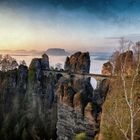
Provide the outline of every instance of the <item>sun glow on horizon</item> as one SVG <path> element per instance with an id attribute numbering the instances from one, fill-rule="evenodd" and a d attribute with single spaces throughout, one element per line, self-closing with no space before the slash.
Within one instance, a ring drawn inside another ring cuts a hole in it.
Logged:
<path id="1" fill-rule="evenodd" d="M 41 20 L 37 19 L 38 15 L 34 15 L 33 13 L 30 13 L 30 11 L 26 12 L 10 9 L 1 8 L 0 11 L 0 19 L 4 19 L 0 22 L 0 50 L 5 49 L 15 50 L 26 49 L 31 50 L 35 49 L 38 50 L 42 49 L 43 50 L 49 48 L 55 48 L 53 47 L 59 48 L 59 47 L 67 49 L 71 49 L 80 48 L 82 49 L 89 48 L 97 45 L 96 37 L 93 37 L 94 32 L 90 32 L 91 26 L 90 24 L 89 27 L 84 28 L 84 23 L 81 24 L 79 20 L 79 24 L 74 24 L 77 22 L 70 21 L 71 23 L 65 20 L 64 23 L 60 21 L 61 20 L 56 18 L 51 17 L 51 19 L 47 18 L 48 19 L 44 19 L 44 17 L 39 16 L 40 19 Z M 71 20 L 68 17 L 67 20 Z M 101 45 L 100 42 L 99 45 Z"/>
<path id="2" fill-rule="evenodd" d="M 53 10 L 43 9 L 43 8 L 38 11 L 23 7 L 18 7 L 14 9 L 9 7 L 4 7 L 0 6 L 0 19 L 2 19 L 0 22 L 0 50 L 23 50 L 21 49 L 30 50 L 45 50 L 49 48 L 64 48 L 67 50 L 91 50 L 95 48 L 99 48 L 103 50 L 110 47 L 111 48 L 117 46 L 116 42 L 111 41 L 107 39 L 107 37 L 118 36 L 128 34 L 132 32 L 139 33 L 138 27 L 140 26 L 137 22 L 135 27 L 127 23 L 124 27 L 124 23 L 118 23 L 118 24 L 107 21 L 97 18 L 97 16 L 93 14 L 88 14 L 85 12 L 79 10 L 67 11 L 63 9 L 57 11 Z"/>

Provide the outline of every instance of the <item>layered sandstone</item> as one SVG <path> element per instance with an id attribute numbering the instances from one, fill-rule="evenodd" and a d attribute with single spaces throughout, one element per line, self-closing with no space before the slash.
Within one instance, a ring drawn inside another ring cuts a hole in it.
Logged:
<path id="1" fill-rule="evenodd" d="M 72 75 L 68 78 L 63 77 L 59 80 L 58 84 L 58 88 L 56 92 L 56 93 L 58 97 L 58 115 L 57 128 L 57 132 L 58 140 L 73 139 L 76 135 L 76 134 L 85 132 L 86 134 L 86 139 L 88 140 L 92 140 L 99 131 L 100 121 L 100 117 L 102 108 L 102 104 L 103 104 L 108 90 L 108 86 L 109 84 L 104 81 L 100 83 L 99 87 L 95 90 L 92 87 L 90 82 L 90 78 L 79 77 L 73 76 Z M 79 52 L 74 54 L 66 59 L 65 68 L 66 71 L 78 73 L 88 73 L 90 68 L 90 60 L 89 53 L 83 53 Z"/>

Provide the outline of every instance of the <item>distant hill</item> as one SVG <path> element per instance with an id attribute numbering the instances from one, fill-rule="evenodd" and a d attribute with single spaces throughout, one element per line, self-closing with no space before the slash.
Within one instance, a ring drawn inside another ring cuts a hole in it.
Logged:
<path id="1" fill-rule="evenodd" d="M 63 55 L 61 56 L 68 55 L 70 54 L 64 50 L 66 49 L 56 48 L 51 48 L 47 50 L 46 53 L 48 55 L 55 55 L 60 56 Z"/>
<path id="2" fill-rule="evenodd" d="M 111 52 L 94 52 L 89 54 L 91 55 L 89 56 L 94 57 L 94 60 L 109 60 L 112 54 Z"/>
<path id="3" fill-rule="evenodd" d="M 2 55 L 7 54 L 8 54 L 12 56 L 20 56 L 33 55 L 40 55 L 44 52 L 43 51 L 33 50 L 0 50 L 0 54 L 4 54 Z"/>

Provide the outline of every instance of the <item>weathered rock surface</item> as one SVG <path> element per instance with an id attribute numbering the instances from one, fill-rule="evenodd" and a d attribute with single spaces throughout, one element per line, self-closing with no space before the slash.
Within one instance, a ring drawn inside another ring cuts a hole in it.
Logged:
<path id="1" fill-rule="evenodd" d="M 56 139 L 56 133 L 57 111 L 57 106 L 55 100 L 55 95 L 54 93 L 56 81 L 58 80 L 56 75 L 45 75 L 43 72 L 44 70 L 49 69 L 49 61 L 47 55 L 43 55 L 42 58 L 37 58 L 33 59 L 30 65 L 29 70 L 25 65 L 20 65 L 18 69 L 13 70 L 5 72 L 0 72 L 0 111 L 1 115 L 0 116 L 0 139 L 7 140 L 15 140 L 19 139 L 22 140 L 34 140 L 35 138 L 43 140 L 44 139 Z"/>
<path id="2" fill-rule="evenodd" d="M 98 140 L 107 139 L 125 139 L 124 137 L 117 132 L 118 133 L 116 136 L 117 125 L 114 125 L 116 120 L 110 118 L 113 113 L 113 117 L 116 118 L 118 117 L 118 121 L 120 121 L 123 116 L 124 118 L 123 114 L 127 114 L 126 108 L 128 108 L 125 105 L 124 90 L 126 90 L 126 94 L 127 92 L 128 94 L 132 87 L 132 81 L 134 82 L 133 89 L 133 93 L 132 93 L 135 97 L 135 104 L 139 105 L 139 101 L 138 102 L 137 97 L 139 100 L 139 83 L 140 85 L 139 75 L 140 73 L 136 73 L 136 67 L 138 63 L 137 60 L 136 56 L 134 56 L 133 52 L 129 50 L 129 51 L 122 52 L 122 53 L 118 51 L 114 53 L 113 57 L 112 57 L 111 61 L 113 65 L 114 73 L 112 73 L 112 77 L 113 76 L 110 82 L 110 89 L 104 104 L 103 109 L 103 113 L 101 117 L 101 121 L 100 128 L 101 129 L 100 133 L 98 137 Z M 97 98 L 94 98 L 95 102 L 97 102 L 99 106 L 103 102 L 102 99 L 104 100 L 104 95 L 100 94 L 97 94 L 102 92 L 98 91 L 96 92 L 98 93 L 95 92 Z M 105 75 L 106 71 L 109 75 L 111 69 L 107 69 L 107 72 L 105 66 L 105 65 L 110 63 L 106 63 L 103 65 L 103 69 L 102 71 Z M 106 88 L 105 88 L 108 81 L 102 81 L 101 88 L 100 89 L 105 91 Z M 122 128 L 123 130 L 125 125 L 128 125 L 129 121 L 127 121 L 129 115 L 126 115 L 126 117 L 123 121 L 124 127 L 123 125 Z M 139 121 L 138 121 L 136 122 L 135 123 L 135 128 L 140 128 Z M 135 139 L 139 139 L 137 136 L 139 132 L 138 130 L 137 135 L 135 135 Z M 131 137 L 128 131 L 128 140 Z M 138 106 L 135 106 L 135 111 L 137 107 Z M 137 117 L 139 117 L 140 114 L 139 113 Z M 107 129 L 108 128 L 106 131 L 105 127 L 105 125 Z M 137 75 L 134 76 L 133 74 L 135 74 Z M 116 105 L 117 103 L 119 106 Z M 109 64 L 108 67 L 110 67 Z M 122 82 L 126 81 L 125 82 L 125 83 Z M 122 112 L 119 111 L 122 110 Z M 125 89 L 124 88 L 125 85 Z M 114 103 L 115 100 L 115 104 Z"/>
<path id="3" fill-rule="evenodd" d="M 90 79 L 88 78 L 79 77 L 73 76 L 72 75 L 68 78 L 63 77 L 59 80 L 58 84 L 58 88 L 56 92 L 58 97 L 58 111 L 57 132 L 57 139 L 59 140 L 74 139 L 75 135 L 79 133 L 85 132 L 87 137 L 87 140 L 92 140 L 99 131 L 100 121 L 100 116 L 102 109 L 102 105 L 105 99 L 107 91 L 108 91 L 108 84 L 104 85 L 102 81 L 99 87 L 99 88 L 94 91 L 90 83 Z M 81 73 L 88 73 L 90 68 L 90 60 L 89 53 L 83 53 L 79 52 L 74 54 L 70 57 L 67 57 L 65 65 L 65 70 L 70 72 Z"/>
<path id="4" fill-rule="evenodd" d="M 127 51 L 123 53 L 122 53 L 116 58 L 115 63 L 114 69 L 114 73 L 117 74 L 123 71 L 124 74 L 129 76 L 130 75 L 133 73 L 134 62 L 134 58 L 133 51 Z"/>
<path id="5" fill-rule="evenodd" d="M 49 69 L 49 57 L 45 54 L 42 55 L 41 64 L 41 68 L 42 70 L 46 70 Z"/>
<path id="6" fill-rule="evenodd" d="M 73 72 L 77 72 L 81 73 L 84 72 L 89 73 L 90 63 L 90 57 L 88 52 L 84 53 L 78 52 L 74 54 L 69 57 L 67 57 L 65 64 L 65 70 L 68 71 Z"/>
<path id="7" fill-rule="evenodd" d="M 111 63 L 112 62 L 107 62 L 103 64 L 102 68 L 102 72 L 100 72 L 104 75 L 112 75 L 113 71 L 113 67 Z"/>
<path id="8" fill-rule="evenodd" d="M 78 133 L 85 132 L 87 136 L 87 140 L 92 140 L 99 131 L 101 111 L 102 111 L 102 105 L 104 102 L 108 88 L 108 82 L 105 80 L 101 81 L 101 82 L 96 90 L 93 90 L 90 82 L 90 78 L 78 77 L 72 75 L 73 72 L 78 73 L 88 73 L 90 68 L 90 60 L 89 53 L 78 52 L 67 58 L 65 65 L 65 70 L 68 71 L 68 77 L 64 77 L 60 74 L 50 73 L 45 70 L 49 70 L 49 57 L 45 54 L 40 58 L 34 58 L 28 69 L 25 65 L 20 65 L 17 69 L 5 72 L 0 71 L 0 133 L 0 139 L 5 140 L 32 140 L 36 139 L 45 140 L 43 139 L 50 140 L 50 139 L 57 140 L 72 140 Z M 55 135 L 57 130 L 57 136 Z"/>

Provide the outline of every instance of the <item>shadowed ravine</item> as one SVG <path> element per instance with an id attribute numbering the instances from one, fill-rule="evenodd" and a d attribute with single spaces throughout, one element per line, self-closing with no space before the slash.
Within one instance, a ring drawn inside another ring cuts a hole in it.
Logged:
<path id="1" fill-rule="evenodd" d="M 42 58 L 37 58 L 33 59 L 29 67 L 29 68 L 21 64 L 17 69 L 5 72 L 0 72 L 0 110 L 1 114 L 0 119 L 0 138 L 3 140 L 20 140 L 47 140 L 51 139 L 56 140 L 72 140 L 77 134 L 82 133 L 86 133 L 87 139 L 90 140 L 94 138 L 99 131 L 100 125 L 100 120 L 102 109 L 102 104 L 103 104 L 109 87 L 109 83 L 108 76 L 95 75 L 89 74 L 90 64 L 90 60 L 89 53 L 85 53 L 77 52 L 71 56 L 66 59 L 64 71 L 60 73 L 59 71 L 55 72 L 50 70 L 49 65 L 49 59 L 47 55 L 43 55 Z M 90 82 L 90 76 L 98 76 L 102 79 L 98 85 L 96 89 L 93 89 Z M 87 74 L 83 76 L 84 72 Z"/>

